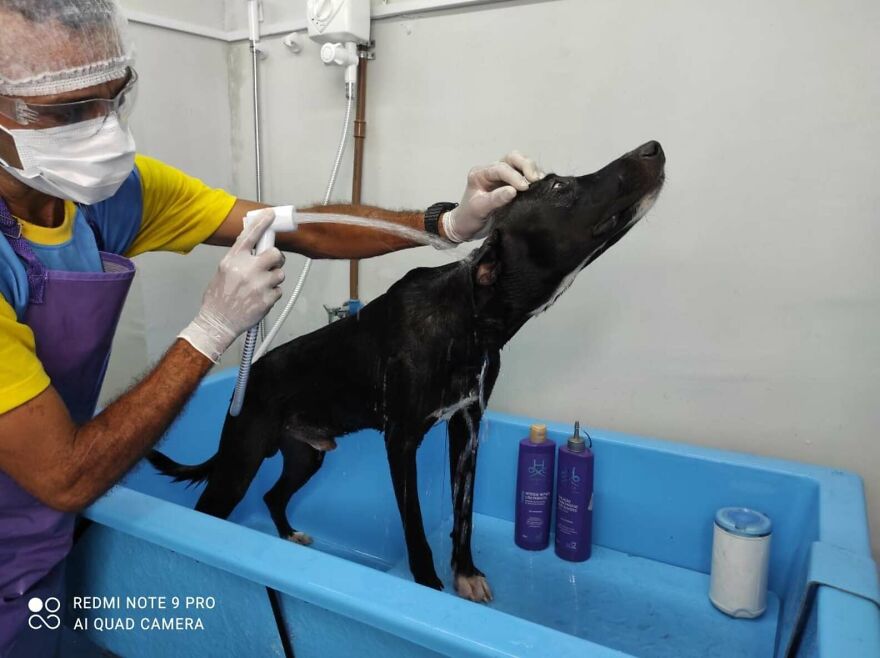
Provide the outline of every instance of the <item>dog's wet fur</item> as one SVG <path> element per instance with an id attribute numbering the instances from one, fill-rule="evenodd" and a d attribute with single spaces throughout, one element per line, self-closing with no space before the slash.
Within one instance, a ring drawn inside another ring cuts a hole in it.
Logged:
<path id="1" fill-rule="evenodd" d="M 225 519 L 240 502 L 263 460 L 282 451 L 283 474 L 263 497 L 280 536 L 305 545 L 312 539 L 291 527 L 285 512 L 290 499 L 317 471 L 339 437 L 367 428 L 383 432 L 395 493 L 405 533 L 410 568 L 416 582 L 442 590 L 424 530 L 418 496 L 416 452 L 425 434 L 439 419 L 448 417 L 449 454 L 453 496 L 452 566 L 459 595 L 478 602 L 492 600 L 487 580 L 472 562 L 471 543 L 472 498 L 478 443 L 472 439 L 499 373 L 501 349 L 530 318 L 549 307 L 585 267 L 624 236 L 651 207 L 665 181 L 665 156 L 659 143 L 652 140 L 594 173 L 579 177 L 548 175 L 495 214 L 489 238 L 465 260 L 439 267 L 414 269 L 353 317 L 343 319 L 276 348 L 253 366 L 243 408 L 238 417 L 227 416 L 216 455 L 200 465 L 183 466 L 154 450 L 149 459 L 158 470 L 178 481 L 208 482 L 195 509 Z"/>

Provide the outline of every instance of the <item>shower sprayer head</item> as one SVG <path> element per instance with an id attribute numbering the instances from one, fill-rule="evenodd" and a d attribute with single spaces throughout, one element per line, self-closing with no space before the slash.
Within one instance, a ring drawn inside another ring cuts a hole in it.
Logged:
<path id="1" fill-rule="evenodd" d="M 295 220 L 296 214 L 295 206 L 289 205 L 270 208 L 275 214 L 275 218 L 271 225 L 266 230 L 258 242 L 255 248 L 255 253 L 262 253 L 274 246 L 275 242 L 275 234 L 279 232 L 289 232 L 297 230 L 297 224 Z M 266 209 L 259 209 L 247 213 L 244 220 L 246 225 L 253 220 Z"/>

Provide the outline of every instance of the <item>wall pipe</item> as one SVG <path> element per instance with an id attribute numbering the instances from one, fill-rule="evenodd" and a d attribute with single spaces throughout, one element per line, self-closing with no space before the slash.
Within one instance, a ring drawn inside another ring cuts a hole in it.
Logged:
<path id="1" fill-rule="evenodd" d="M 367 68 L 368 59 L 365 51 L 359 51 L 358 74 L 356 100 L 356 114 L 354 124 L 354 154 L 351 204 L 356 206 L 362 203 L 362 187 L 364 152 L 367 125 L 366 118 Z M 349 299 L 355 300 L 359 299 L 359 260 L 353 259 L 349 265 Z"/>
<path id="2" fill-rule="evenodd" d="M 250 49 L 252 57 L 254 132 L 255 178 L 255 201 L 263 203 L 262 151 L 261 144 L 261 117 L 259 61 L 261 57 L 260 41 L 261 37 L 260 24 L 262 17 L 261 0 L 248 0 L 249 37 Z M 251 354 L 256 344 L 249 334 L 245 341 L 243 353 Z M 266 334 L 266 323 L 265 318 L 259 322 L 259 337 L 264 338 Z"/>
<path id="3" fill-rule="evenodd" d="M 254 137 L 255 175 L 255 184 L 256 190 L 255 201 L 262 204 L 263 196 L 262 173 L 261 134 L 260 82 L 259 77 L 259 62 L 260 52 L 258 43 L 251 41 L 253 82 Z"/>

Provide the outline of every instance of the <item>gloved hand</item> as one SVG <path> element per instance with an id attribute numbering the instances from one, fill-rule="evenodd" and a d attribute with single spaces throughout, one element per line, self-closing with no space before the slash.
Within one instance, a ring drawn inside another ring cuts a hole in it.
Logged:
<path id="1" fill-rule="evenodd" d="M 484 167 L 476 167 L 469 172 L 466 189 L 460 205 L 442 216 L 441 220 L 446 239 L 456 243 L 486 237 L 489 232 L 488 217 L 493 211 L 514 199 L 518 191 L 526 191 L 530 184 L 542 179 L 545 175 L 533 160 L 516 151 L 512 151 L 497 163 Z"/>
<path id="2" fill-rule="evenodd" d="M 222 354 L 238 336 L 258 323 L 279 299 L 282 293 L 279 287 L 284 280 L 284 271 L 280 269 L 284 262 L 283 254 L 276 247 L 256 256 L 251 253 L 257 241 L 274 219 L 275 213 L 270 208 L 247 225 L 219 264 L 218 270 L 204 294 L 202 305 L 196 318 L 179 334 L 179 338 L 186 340 L 197 350 L 216 363 Z"/>

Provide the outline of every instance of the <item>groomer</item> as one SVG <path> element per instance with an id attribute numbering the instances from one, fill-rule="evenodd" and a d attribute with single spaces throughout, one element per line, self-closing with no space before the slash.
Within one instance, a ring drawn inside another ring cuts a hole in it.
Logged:
<path id="1" fill-rule="evenodd" d="M 243 232 L 242 216 L 260 206 L 212 188 L 158 161 L 137 155 L 128 122 L 138 83 L 121 13 L 111 0 L 0 0 L 0 656 L 52 656 L 57 633 L 28 628 L 30 598 L 62 597 L 63 561 L 71 546 L 74 514 L 111 488 L 163 434 L 207 372 L 238 336 L 259 321 L 281 296 L 283 256 L 277 249 L 255 257 L 250 250 L 272 217 L 272 212 Z M 187 252 L 200 243 L 229 246 L 194 318 L 154 368 L 125 394 L 93 417 L 117 323 L 135 272 L 131 257 L 149 251 Z M 436 205 L 424 213 L 391 212 L 375 208 L 328 207 L 430 230 L 455 243 L 479 237 L 489 213 L 542 176 L 532 161 L 514 153 L 498 164 L 471 171 L 462 204 L 450 212 L 449 205 Z M 362 228 L 329 224 L 308 225 L 291 234 L 279 235 L 279 246 L 315 258 L 366 258 L 415 245 L 402 239 Z"/>

